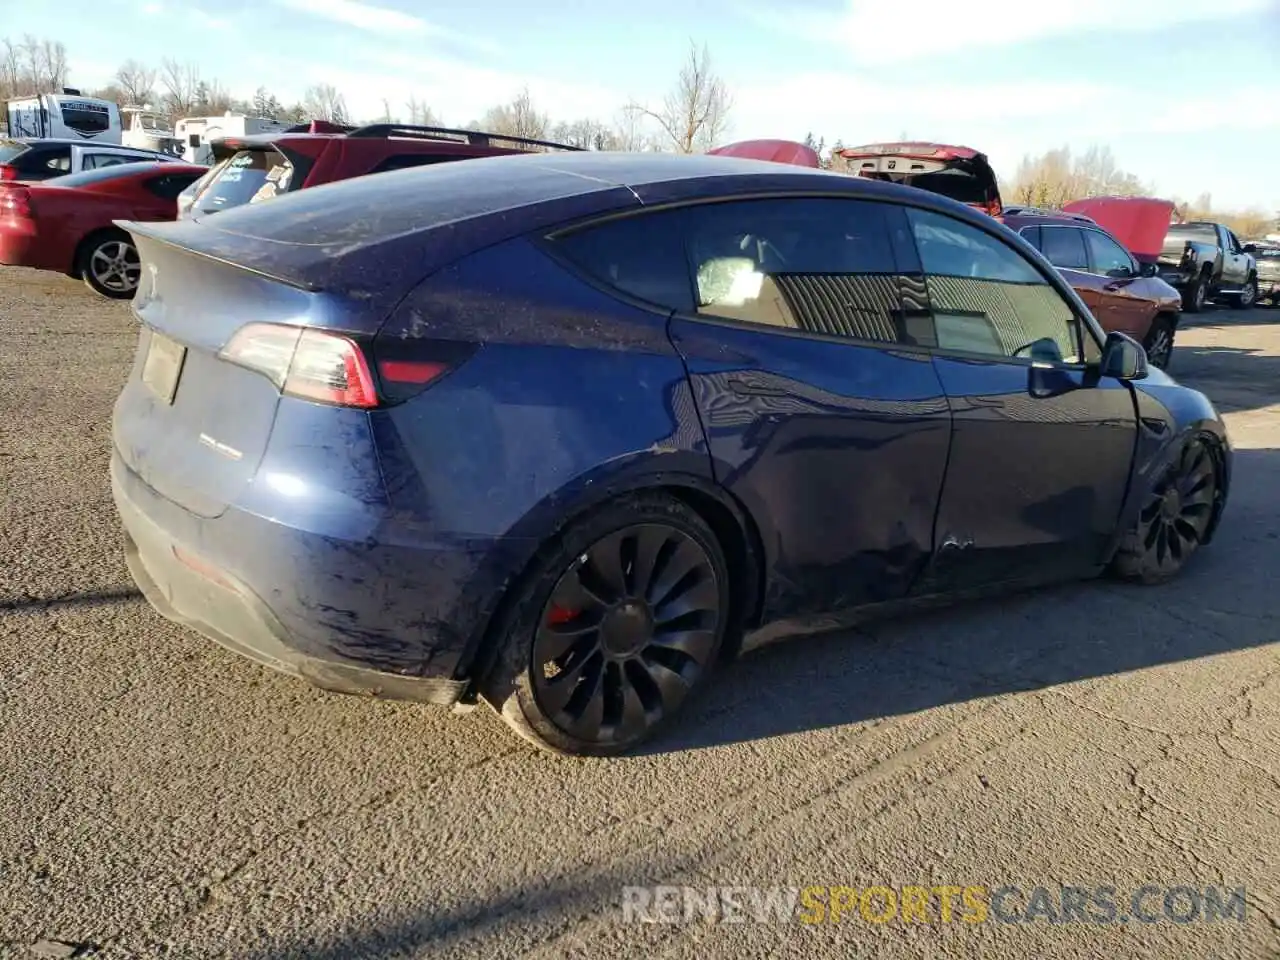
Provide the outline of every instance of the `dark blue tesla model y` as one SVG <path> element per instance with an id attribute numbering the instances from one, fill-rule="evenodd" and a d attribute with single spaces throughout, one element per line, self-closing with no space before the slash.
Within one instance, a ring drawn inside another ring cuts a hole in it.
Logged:
<path id="1" fill-rule="evenodd" d="M 833 627 L 904 606 L 1110 572 L 1142 583 L 1168 580 L 1212 537 L 1228 492 L 1232 456 L 1222 421 L 1206 397 L 1148 366 L 1140 345 L 1120 334 L 1104 335 L 1080 299 L 1032 247 L 991 218 L 928 192 L 825 172 L 733 158 L 588 153 L 483 159 L 359 178 L 228 211 L 208 223 L 132 224 L 144 266 L 134 310 L 142 325 L 135 365 L 114 410 L 112 479 L 133 578 L 160 613 L 258 661 L 330 689 L 446 705 L 487 700 L 520 735 L 558 753 L 618 754 L 651 735 L 698 691 L 717 663 L 765 639 Z"/>

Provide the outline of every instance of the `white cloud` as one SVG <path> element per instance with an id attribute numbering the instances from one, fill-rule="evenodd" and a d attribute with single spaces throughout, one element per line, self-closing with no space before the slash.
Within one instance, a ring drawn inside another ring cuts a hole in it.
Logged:
<path id="1" fill-rule="evenodd" d="M 777 10 L 760 6 L 749 8 L 746 15 L 762 25 L 813 41 L 840 46 L 854 56 L 854 65 L 885 64 L 980 48 L 1006 47 L 1026 42 L 1092 31 L 1121 32 L 1146 32 L 1182 23 L 1210 20 L 1223 21 L 1242 14 L 1259 12 L 1270 7 L 1274 0 L 1215 0 L 1210 4 L 1197 0 L 1070 0 L 1066 2 L 1010 0 L 958 3 L 935 0 L 913 6 L 906 13 L 903 7 L 877 0 L 847 0 L 845 12 L 797 9 Z"/>
<path id="2" fill-rule="evenodd" d="M 799 74 L 781 81 L 734 84 L 733 137 L 740 139 L 772 136 L 802 138 L 807 131 L 852 143 L 897 137 L 904 129 L 914 138 L 967 142 L 974 135 L 965 131 L 995 125 L 1008 129 L 1009 122 L 1045 118 L 1048 103 L 1053 115 L 1066 116 L 1114 101 L 1116 93 L 1106 87 L 1084 81 L 1067 83 L 1034 81 L 1000 84 L 946 84 L 900 83 L 835 71 Z"/>
<path id="3" fill-rule="evenodd" d="M 497 48 L 491 41 L 454 31 L 432 23 L 418 16 L 388 7 L 351 0 L 276 0 L 280 5 L 314 16 L 350 26 L 372 33 L 395 37 L 433 37 L 483 52 L 492 52 Z"/>

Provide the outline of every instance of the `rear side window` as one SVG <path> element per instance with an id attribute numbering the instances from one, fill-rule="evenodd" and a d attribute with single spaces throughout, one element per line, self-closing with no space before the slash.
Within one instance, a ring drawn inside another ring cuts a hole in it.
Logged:
<path id="1" fill-rule="evenodd" d="M 18 157 L 30 149 L 28 145 L 20 141 L 8 140 L 0 140 L 0 165 L 7 165 L 12 163 Z"/>
<path id="2" fill-rule="evenodd" d="M 66 145 L 31 148 L 17 157 L 13 163 L 19 174 L 42 178 L 59 176 L 71 172 L 71 147 Z"/>
<path id="3" fill-rule="evenodd" d="M 858 339 L 888 342 L 899 341 L 900 299 L 894 255 L 881 205 L 854 200 L 813 199 L 746 201 L 705 205 L 689 211 L 686 243 L 690 269 L 694 278 L 697 312 L 707 316 Z"/>
<path id="4" fill-rule="evenodd" d="M 929 298 L 934 318 L 939 349 L 999 357 L 1033 359 L 1071 363 L 1080 362 L 1080 330 L 1071 306 L 1023 254 L 984 231 L 954 218 L 918 209 L 907 210 L 927 278 Z"/>
<path id="5" fill-rule="evenodd" d="M 626 294 L 666 309 L 686 313 L 694 312 L 693 293 L 683 245 L 684 211 L 665 211 L 613 220 L 562 236 L 555 242 L 558 251 L 595 279 Z"/>
<path id="6" fill-rule="evenodd" d="M 293 171 L 292 165 L 284 155 L 273 149 L 241 150 L 227 160 L 226 164 L 210 181 L 206 189 L 199 194 L 198 205 L 201 212 L 212 213 L 271 198 L 289 189 Z"/>
<path id="7" fill-rule="evenodd" d="M 1073 227 L 1055 226 L 1044 226 L 1042 230 L 1042 241 L 1041 250 L 1052 264 L 1060 269 L 1089 270 L 1089 262 L 1083 236 L 1083 231 Z"/>
<path id="8" fill-rule="evenodd" d="M 1031 226 L 1020 229 L 1019 233 L 1025 240 L 1038 250 L 1043 251 L 1041 236 L 1041 228 L 1038 226 Z"/>
<path id="9" fill-rule="evenodd" d="M 445 156 L 425 154 L 400 154 L 385 158 L 369 172 L 377 173 L 447 162 L 465 158 L 457 156 Z"/>

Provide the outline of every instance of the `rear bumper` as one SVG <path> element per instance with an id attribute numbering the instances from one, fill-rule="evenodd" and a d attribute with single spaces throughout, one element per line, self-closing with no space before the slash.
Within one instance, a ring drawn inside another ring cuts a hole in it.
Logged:
<path id="1" fill-rule="evenodd" d="M 194 630 L 225 647 L 273 669 L 304 679 L 321 688 L 337 692 L 449 706 L 462 699 L 469 682 L 447 675 L 428 676 L 381 669 L 323 649 L 323 635 L 300 636 L 262 597 L 297 595 L 287 580 L 291 572 L 286 565 L 269 584 L 233 574 L 219 560 L 218 538 L 208 528 L 225 520 L 201 521 L 157 495 L 113 453 L 111 473 L 113 494 L 124 528 L 126 561 L 138 588 L 161 615 Z M 332 637 L 332 648 L 369 644 L 369 636 L 354 638 Z M 271 546 L 262 544 L 256 552 L 271 566 Z M 370 658 L 404 652 L 369 647 Z M 246 552 L 252 549 L 240 530 L 232 532 Z M 270 538 L 272 523 L 255 518 Z M 185 535 L 174 532 L 186 525 Z"/>
<path id="2" fill-rule="evenodd" d="M 35 252 L 35 237 L 29 234 L 0 229 L 0 264 L 11 266 L 41 266 L 41 264 L 33 263 L 32 259 Z"/>

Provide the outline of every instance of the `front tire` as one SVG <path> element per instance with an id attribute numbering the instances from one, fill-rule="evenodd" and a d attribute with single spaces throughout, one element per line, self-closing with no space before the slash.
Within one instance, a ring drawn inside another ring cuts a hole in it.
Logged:
<path id="1" fill-rule="evenodd" d="M 1241 292 L 1232 296 L 1231 301 L 1234 308 L 1239 309 L 1251 309 L 1255 304 L 1257 300 L 1257 281 L 1256 277 L 1251 277 L 1246 283 Z"/>
<path id="2" fill-rule="evenodd" d="M 135 295 L 141 272 L 140 259 L 131 237 L 126 232 L 119 230 L 109 230 L 91 237 L 81 250 L 78 266 L 78 271 L 88 287 L 97 294 L 113 299 L 130 299 Z"/>
<path id="3" fill-rule="evenodd" d="M 498 629 L 502 646 L 497 663 L 481 686 L 482 695 L 515 732 L 542 749 L 561 754 L 603 756 L 622 754 L 658 732 L 703 683 L 719 659 L 730 617 L 731 577 L 721 546 L 708 524 L 688 505 L 663 493 L 642 493 L 621 498 L 572 523 L 540 553 Z"/>
<path id="4" fill-rule="evenodd" d="M 1150 364 L 1162 370 L 1168 370 L 1171 360 L 1176 330 L 1176 319 L 1169 316 L 1157 316 L 1148 332 L 1144 345 Z"/>
<path id="5" fill-rule="evenodd" d="M 1177 576 L 1201 544 L 1209 528 L 1217 501 L 1218 479 L 1214 457 L 1203 440 L 1193 439 L 1186 444 L 1178 458 L 1149 492 L 1134 528 L 1124 538 L 1112 563 L 1112 572 L 1120 578 L 1147 584 L 1161 584 Z"/>

